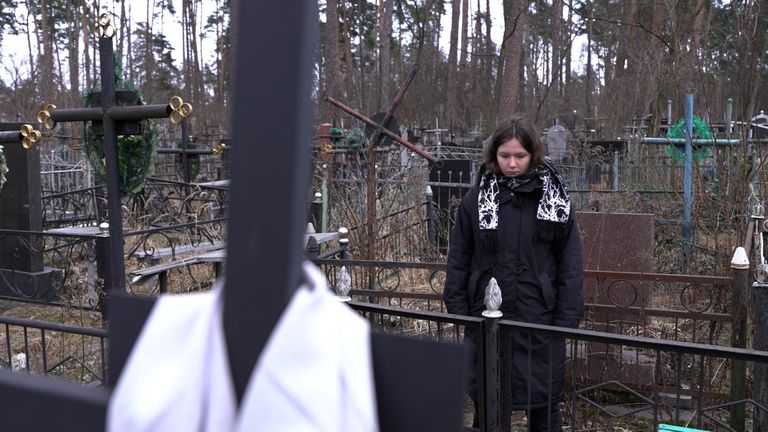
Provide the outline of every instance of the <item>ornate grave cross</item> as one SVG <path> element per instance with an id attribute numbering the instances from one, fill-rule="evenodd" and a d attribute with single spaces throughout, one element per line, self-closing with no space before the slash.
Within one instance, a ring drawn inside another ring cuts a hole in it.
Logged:
<path id="1" fill-rule="evenodd" d="M 313 0 L 273 3 L 266 7 L 257 2 L 237 2 L 234 27 L 237 44 L 233 120 L 233 149 L 226 282 L 224 292 L 224 330 L 236 394 L 240 399 L 259 355 L 290 296 L 300 282 L 301 246 L 305 220 L 305 198 L 309 183 L 309 126 L 311 122 L 311 73 L 317 21 L 317 3 Z M 459 430 L 463 408 L 464 351 L 460 347 L 379 334 L 372 334 L 372 353 L 381 431 Z M 48 430 L 81 432 L 103 430 L 110 391 L 108 387 L 86 388 L 70 383 L 0 371 L 0 421 L 4 428 L 18 432 Z M 153 300 L 123 295 L 110 296 L 110 384 L 117 378 L 152 305 Z M 293 23 L 291 31 L 285 32 L 285 22 Z M 264 58 L 270 58 L 269 68 L 264 66 Z"/>
<path id="2" fill-rule="evenodd" d="M 125 290 L 125 274 L 123 254 L 123 236 L 121 198 L 119 187 L 118 135 L 137 135 L 142 132 L 138 121 L 153 118 L 170 118 L 173 123 L 178 123 L 191 114 L 193 108 L 176 95 L 166 104 L 117 106 L 116 101 L 121 100 L 136 104 L 133 92 L 119 91 L 115 89 L 115 68 L 112 38 L 116 32 L 107 13 L 100 15 L 96 30 L 99 36 L 99 45 L 101 90 L 99 98 L 100 107 L 60 109 L 51 103 L 38 113 L 37 119 L 46 129 L 53 129 L 58 122 L 94 121 L 94 132 L 103 134 L 106 173 L 109 231 L 109 269 L 105 286 L 108 291 L 120 292 Z"/>

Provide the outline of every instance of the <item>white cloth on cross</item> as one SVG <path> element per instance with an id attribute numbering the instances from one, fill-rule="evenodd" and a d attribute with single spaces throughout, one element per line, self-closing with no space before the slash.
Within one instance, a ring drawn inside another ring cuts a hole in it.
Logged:
<path id="1" fill-rule="evenodd" d="M 145 324 L 115 388 L 107 413 L 108 432 L 188 431 L 222 432 L 269 431 L 378 431 L 378 424 L 368 323 L 344 304 L 338 302 L 329 291 L 323 276 L 312 264 L 304 263 L 308 283 L 297 290 L 273 331 L 258 360 L 238 410 L 232 381 L 222 323 L 222 297 L 219 287 L 208 293 L 160 296 Z"/>

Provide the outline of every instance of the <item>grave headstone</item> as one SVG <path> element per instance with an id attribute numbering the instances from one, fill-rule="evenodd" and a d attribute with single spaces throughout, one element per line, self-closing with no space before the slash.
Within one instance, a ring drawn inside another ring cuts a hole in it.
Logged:
<path id="1" fill-rule="evenodd" d="M 764 111 L 761 110 L 759 114 L 755 116 L 750 119 L 750 130 L 749 132 L 750 138 L 757 139 L 763 139 L 768 138 L 768 115 L 766 115 Z"/>
<path id="2" fill-rule="evenodd" d="M 653 244 L 654 214 L 577 212 L 576 217 L 579 228 L 581 234 L 584 268 L 590 270 L 602 270 L 636 272 L 653 272 Z"/>
<path id="3" fill-rule="evenodd" d="M 21 143 L 5 144 L 3 149 L 10 171 L 6 175 L 7 181 L 0 195 L 0 229 L 19 231 L 42 231 L 40 159 L 39 147 L 25 149 Z M 44 267 L 39 244 L 43 239 L 38 235 L 8 234 L 0 236 L 0 295 L 25 298 L 48 299 L 54 295 L 54 282 L 62 279 L 62 271 Z M 0 123 L 0 131 L 9 131 L 20 130 L 24 123 Z"/>
<path id="4" fill-rule="evenodd" d="M 566 130 L 563 126 L 558 124 L 550 127 L 546 133 L 546 143 L 549 157 L 558 162 L 562 161 L 566 155 L 566 141 L 568 132 Z"/>
<path id="5" fill-rule="evenodd" d="M 648 273 L 653 272 L 654 215 L 646 214 L 577 212 L 576 216 L 582 241 L 583 268 L 589 270 L 599 270 Z M 597 331 L 615 332 L 623 319 L 632 324 L 639 323 L 643 316 L 636 308 L 651 307 L 651 282 L 611 280 L 599 281 L 593 278 L 586 278 L 584 289 L 585 303 L 615 306 L 612 312 L 594 310 L 590 312 L 589 320 Z M 645 385 L 653 382 L 655 362 L 644 353 L 627 350 L 620 353 L 606 353 L 613 348 L 605 344 L 589 342 L 586 348 L 586 357 L 577 360 L 581 363 L 579 370 L 585 371 L 587 378 L 605 380 L 613 379 L 626 383 Z"/>
<path id="6" fill-rule="evenodd" d="M 648 214 L 578 212 L 576 216 L 582 240 L 584 268 L 590 270 L 598 270 L 653 273 L 654 215 Z M 651 305 L 650 287 L 647 283 L 617 284 L 611 287 L 599 286 L 596 280 L 586 279 L 585 284 L 585 303 L 640 307 L 647 307 Z M 593 318 L 600 322 L 605 321 L 606 317 L 598 315 Z"/>

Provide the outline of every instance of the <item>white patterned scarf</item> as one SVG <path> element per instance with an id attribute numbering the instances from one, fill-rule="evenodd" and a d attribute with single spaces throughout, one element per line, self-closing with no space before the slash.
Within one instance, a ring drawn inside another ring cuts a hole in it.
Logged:
<path id="1" fill-rule="evenodd" d="M 503 177 L 488 170 L 481 176 L 478 198 L 479 224 L 480 230 L 494 230 L 498 228 L 498 216 L 500 183 L 504 185 L 513 191 L 524 185 L 537 180 L 541 182 L 543 192 L 538 204 L 537 213 L 537 219 L 548 222 L 565 223 L 570 219 L 570 199 L 563 180 L 549 158 L 545 158 L 542 164 L 537 169 L 517 177 Z"/>

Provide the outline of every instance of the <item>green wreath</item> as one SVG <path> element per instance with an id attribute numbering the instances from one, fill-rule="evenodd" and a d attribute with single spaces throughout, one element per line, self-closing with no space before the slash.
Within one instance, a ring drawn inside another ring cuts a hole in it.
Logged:
<path id="1" fill-rule="evenodd" d="M 706 123 L 700 117 L 692 116 L 692 139 L 696 138 L 701 139 L 712 140 L 713 136 Z M 686 124 L 685 119 L 680 119 L 677 124 L 667 131 L 666 138 L 673 139 L 685 138 L 686 132 Z M 709 150 L 707 146 L 693 146 L 693 152 L 692 157 L 695 164 L 707 158 L 709 154 Z M 671 145 L 667 147 L 667 152 L 671 157 L 680 162 L 685 160 L 684 146 Z"/>
<path id="2" fill-rule="evenodd" d="M 117 137 L 118 153 L 119 188 L 122 194 L 139 192 L 143 187 L 146 177 L 151 175 L 154 171 L 154 160 L 156 152 L 156 127 L 152 120 L 146 119 L 140 121 L 141 135 L 121 135 Z M 95 178 L 97 184 L 106 184 L 106 170 L 103 137 L 97 136 L 93 133 L 91 122 L 85 122 L 84 129 L 84 150 L 93 169 Z M 142 105 L 144 102 L 140 92 L 132 83 L 123 80 L 119 57 L 115 55 L 115 89 L 133 91 Z M 94 95 L 99 89 L 95 86 L 84 95 L 84 104 L 89 107 L 93 106 Z"/>
<path id="3" fill-rule="evenodd" d="M 3 147 L 4 146 L 0 145 L 0 191 L 2 191 L 2 188 L 6 180 L 5 174 L 8 172 L 7 162 L 3 152 Z"/>

